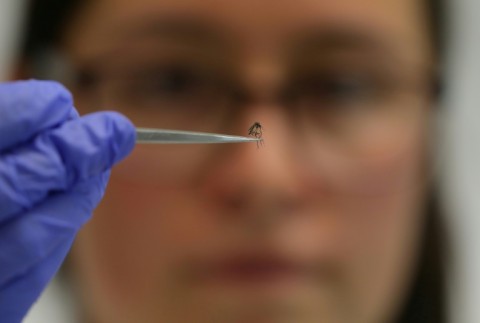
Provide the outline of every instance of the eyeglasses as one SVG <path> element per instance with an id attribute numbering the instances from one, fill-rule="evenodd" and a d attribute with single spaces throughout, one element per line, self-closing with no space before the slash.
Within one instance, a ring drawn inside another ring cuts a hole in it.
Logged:
<path id="1" fill-rule="evenodd" d="M 147 59 L 114 59 L 97 66 L 73 70 L 74 80 L 73 87 L 88 97 L 88 104 L 94 107 L 117 110 L 128 116 L 137 126 L 209 132 L 226 132 L 246 105 L 255 104 L 255 94 L 249 92 L 242 82 L 238 68 L 228 62 L 201 57 L 172 56 L 150 53 Z M 382 134 L 401 135 L 402 122 L 408 122 L 423 105 L 419 103 L 429 95 L 429 83 L 420 77 L 416 70 L 406 71 L 400 68 L 384 68 L 371 62 L 347 64 L 316 61 L 311 64 L 303 62 L 286 67 L 287 72 L 281 86 L 268 96 L 274 104 L 287 113 L 297 136 L 319 136 L 332 139 L 341 144 L 349 144 L 369 139 L 365 134 L 375 134 L 375 128 L 391 130 Z"/>

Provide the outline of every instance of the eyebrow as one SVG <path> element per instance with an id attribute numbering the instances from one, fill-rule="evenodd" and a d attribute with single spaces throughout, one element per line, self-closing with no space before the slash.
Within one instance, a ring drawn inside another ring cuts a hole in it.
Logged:
<path id="1" fill-rule="evenodd" d="M 180 39 L 183 41 L 188 41 L 202 43 L 208 43 L 215 45 L 221 44 L 227 42 L 227 37 L 213 24 L 207 21 L 192 17 L 184 16 L 180 17 L 157 17 L 154 19 L 148 19 L 128 24 L 128 27 L 121 29 L 115 33 L 121 35 L 123 40 L 135 40 L 144 37 L 161 37 L 169 39 Z"/>
<path id="2" fill-rule="evenodd" d="M 389 51 L 391 50 L 393 43 L 378 33 L 378 31 L 365 28 L 345 27 L 336 27 L 334 26 L 321 29 L 308 31 L 305 36 L 301 38 L 301 42 L 316 48 L 351 49 L 376 50 Z"/>
<path id="3" fill-rule="evenodd" d="M 338 61 L 346 68 L 351 68 L 350 62 L 354 66 L 358 66 L 358 62 L 361 62 L 362 66 L 374 66 L 380 70 L 391 73 L 395 73 L 396 77 L 400 76 L 397 72 L 403 75 L 413 75 L 422 76 L 425 72 L 428 78 L 435 71 L 435 67 L 431 61 L 424 61 L 414 45 L 407 42 L 403 39 L 374 28 L 366 26 L 342 25 L 330 26 L 317 29 L 312 29 L 301 37 L 294 40 L 293 53 L 295 59 L 296 59 L 307 68 L 312 68 L 312 62 L 308 60 L 317 57 L 328 64 L 332 64 L 330 58 L 336 58 L 340 55 L 346 54 L 347 60 L 341 59 Z M 328 54 L 322 57 L 322 53 Z"/>
<path id="4" fill-rule="evenodd" d="M 348 24 L 342 23 L 319 26 L 312 26 L 308 29 L 300 30 L 294 34 L 292 38 L 286 38 L 285 45 L 299 55 L 322 52 L 329 53 L 334 53 L 342 51 L 348 51 L 355 54 L 363 54 L 400 63 L 405 60 L 404 46 L 396 45 L 402 40 L 393 41 L 393 37 L 389 37 L 372 26 Z M 117 29 L 115 34 L 120 36 L 117 40 L 123 42 L 132 42 L 144 38 L 162 38 L 166 40 L 178 41 L 188 44 L 196 45 L 200 48 L 219 48 L 224 49 L 232 46 L 232 40 L 223 28 L 211 21 L 194 16 L 185 15 L 181 16 L 157 16 L 129 23 L 123 28 Z"/>
<path id="5" fill-rule="evenodd" d="M 218 41 L 227 41 L 228 37 L 220 30 L 219 26 L 206 19 L 202 19 L 194 16 L 183 15 L 183 16 L 158 16 L 137 21 L 126 24 L 127 27 L 115 30 L 115 34 L 133 40 L 139 37 L 150 36 L 179 37 L 183 39 Z M 337 25 L 333 24 L 329 26 L 313 26 L 305 31 L 299 31 L 300 36 L 295 35 L 295 43 L 299 44 L 298 39 L 302 43 L 309 43 L 315 47 L 320 48 L 341 48 L 386 49 L 393 44 L 382 36 L 376 29 L 365 26 L 358 27 L 354 25 L 348 26 L 340 24 Z"/>

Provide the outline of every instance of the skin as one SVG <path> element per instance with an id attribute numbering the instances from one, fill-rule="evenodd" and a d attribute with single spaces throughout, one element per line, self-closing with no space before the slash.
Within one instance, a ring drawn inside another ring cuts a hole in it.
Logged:
<path id="1" fill-rule="evenodd" d="M 100 65 L 113 70 L 147 60 L 149 51 L 145 49 L 139 57 L 133 49 L 138 42 L 147 47 L 171 38 L 162 53 L 189 42 L 169 31 L 151 37 L 151 24 L 169 21 L 196 23 L 201 34 L 180 53 L 195 57 L 199 47 L 213 56 L 206 60 L 231 76 L 248 95 L 248 100 L 231 108 L 235 115 L 215 128 L 216 132 L 246 135 L 249 127 L 257 120 L 262 124 L 265 145 L 259 149 L 253 144 L 206 146 L 138 146 L 130 157 L 114 169 L 105 198 L 77 239 L 71 257 L 74 281 L 79 289 L 87 320 L 95 323 L 114 322 L 217 322 L 228 323 L 283 322 L 372 323 L 391 322 L 407 294 L 416 260 L 424 217 L 423 210 L 428 181 L 427 138 L 431 99 L 423 83 L 433 65 L 424 13 L 417 0 L 350 0 L 340 1 L 306 0 L 227 1 L 223 0 L 97 0 L 84 5 L 69 25 L 60 49 L 77 68 Z M 321 65 L 369 71 L 404 81 L 407 85 L 382 101 L 385 110 L 368 113 L 328 114 L 317 116 L 321 127 L 309 121 L 313 117 L 276 100 L 276 95 L 295 70 L 311 70 Z M 242 258 L 257 264 L 269 258 L 279 259 L 292 268 L 249 274 L 224 269 Z M 152 112 L 119 107 L 138 126 L 169 127 Z M 78 109 L 84 114 L 97 106 L 90 92 L 72 84 Z M 338 137 L 329 127 L 343 130 Z M 344 39 L 339 42 L 329 42 L 324 39 Z"/>

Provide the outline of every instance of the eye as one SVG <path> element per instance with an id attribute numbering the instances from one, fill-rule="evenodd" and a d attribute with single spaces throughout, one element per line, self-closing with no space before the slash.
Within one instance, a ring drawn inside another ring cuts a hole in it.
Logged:
<path id="1" fill-rule="evenodd" d="M 153 69 L 139 75 L 137 80 L 138 82 L 136 91 L 140 91 L 136 94 L 138 94 L 167 99 L 181 98 L 184 99 L 190 97 L 199 91 L 206 88 L 211 83 L 206 76 L 191 68 L 179 66 L 172 66 L 170 67 Z"/>
<path id="2" fill-rule="evenodd" d="M 228 100 L 229 93 L 225 89 L 226 85 L 222 82 L 223 78 L 221 73 L 213 69 L 203 68 L 186 64 L 167 64 L 166 66 L 146 67 L 129 72 L 116 79 L 116 84 L 113 95 L 118 98 L 124 103 L 139 108 L 149 108 L 157 110 L 176 111 L 183 111 L 186 109 L 205 109 L 206 107 L 223 104 Z"/>
<path id="3" fill-rule="evenodd" d="M 326 79 L 317 84 L 320 93 L 324 93 L 328 97 L 334 99 L 343 100 L 356 99 L 361 98 L 370 93 L 371 89 L 371 84 L 366 79 L 357 77 L 340 77 L 336 78 Z"/>
<path id="4" fill-rule="evenodd" d="M 312 104 L 316 103 L 324 105 L 342 105 L 360 103 L 372 98 L 376 92 L 376 83 L 369 77 L 364 75 L 344 74 L 321 74 L 317 75 L 312 75 L 302 78 L 295 87 L 295 91 L 297 100 L 306 101 Z"/>

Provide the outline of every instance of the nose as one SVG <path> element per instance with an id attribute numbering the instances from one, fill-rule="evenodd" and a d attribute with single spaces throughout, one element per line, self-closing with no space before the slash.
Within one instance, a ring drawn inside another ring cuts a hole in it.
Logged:
<path id="1" fill-rule="evenodd" d="M 264 218 L 282 216 L 294 213 L 302 204 L 302 176 L 295 158 L 293 136 L 290 135 L 292 131 L 285 113 L 280 112 L 278 107 L 251 107 L 236 124 L 237 129 L 243 129 L 244 135 L 246 135 L 250 126 L 257 121 L 262 125 L 263 143 L 258 146 L 253 143 L 232 145 L 225 149 L 223 154 L 215 162 L 217 166 L 210 174 L 207 185 L 209 194 L 216 206 L 221 208 L 224 213 L 233 216 L 241 215 L 250 218 Z"/>

